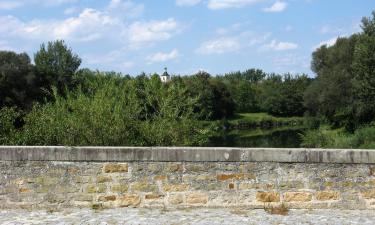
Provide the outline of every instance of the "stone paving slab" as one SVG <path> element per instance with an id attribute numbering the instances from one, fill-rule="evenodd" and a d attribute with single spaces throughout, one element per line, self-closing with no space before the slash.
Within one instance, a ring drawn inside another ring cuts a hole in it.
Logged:
<path id="1" fill-rule="evenodd" d="M 0 211 L 0 224 L 16 224 L 81 224 L 150 224 L 154 225 L 163 224 L 205 224 L 209 225 L 224 224 L 249 224 L 264 225 L 269 224 L 274 225 L 301 224 L 317 224 L 322 225 L 326 224 L 353 225 L 371 225 L 375 224 L 375 211 L 367 210 L 291 210 L 287 216 L 275 215 L 268 214 L 263 210 L 225 209 L 193 209 L 177 210 L 137 209 L 122 208 L 118 209 L 111 209 L 95 211 L 88 209 L 73 209 L 56 212 L 38 211 L 11 210 L 7 211 L 4 210 Z"/>

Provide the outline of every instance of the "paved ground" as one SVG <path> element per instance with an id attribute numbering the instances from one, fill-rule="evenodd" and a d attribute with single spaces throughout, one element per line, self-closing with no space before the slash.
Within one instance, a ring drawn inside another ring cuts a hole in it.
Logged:
<path id="1" fill-rule="evenodd" d="M 0 224 L 150 224 L 154 225 L 161 224 L 210 224 L 258 224 L 262 225 L 269 224 L 276 225 L 287 224 L 317 224 L 322 225 L 327 224 L 352 225 L 356 224 L 361 225 L 375 225 L 375 211 L 353 211 L 331 210 L 316 210 L 312 211 L 302 210 L 291 210 L 287 216 L 275 215 L 271 215 L 262 210 L 250 210 L 212 209 L 201 209 L 173 211 L 140 209 L 126 209 L 115 209 L 96 211 L 88 209 L 72 209 L 59 212 L 33 211 L 24 211 L 18 210 L 4 211 L 0 211 Z"/>

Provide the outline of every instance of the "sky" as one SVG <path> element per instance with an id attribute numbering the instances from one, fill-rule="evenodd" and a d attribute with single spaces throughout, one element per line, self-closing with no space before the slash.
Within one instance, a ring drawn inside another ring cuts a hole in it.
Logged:
<path id="1" fill-rule="evenodd" d="M 151 73 L 161 73 L 164 67 L 168 67 L 168 73 L 186 75 L 203 70 L 213 74 L 222 74 L 227 72 L 258 68 L 270 73 L 304 73 L 315 76 L 310 69 L 311 53 L 322 44 L 333 45 L 338 37 L 344 37 L 361 31 L 360 22 L 362 17 L 371 15 L 371 11 L 375 9 L 375 0 L 138 0 L 0 0 L 0 50 L 8 50 L 28 53 L 31 59 L 42 43 L 59 39 L 63 39 L 82 59 L 82 68 L 121 72 L 125 74 L 136 75 L 142 72 Z"/>

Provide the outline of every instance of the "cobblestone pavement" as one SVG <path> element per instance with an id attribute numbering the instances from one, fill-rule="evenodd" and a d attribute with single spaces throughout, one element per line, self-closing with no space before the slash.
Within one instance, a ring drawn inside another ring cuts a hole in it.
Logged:
<path id="1" fill-rule="evenodd" d="M 0 211 L 0 224 L 150 224 L 154 225 L 161 224 L 210 224 L 255 224 L 259 225 L 268 224 L 276 225 L 287 224 L 317 224 L 322 225 L 327 224 L 352 225 L 356 224 L 361 225 L 375 225 L 375 211 L 363 211 L 355 210 L 351 211 L 339 210 L 315 210 L 311 211 L 305 210 L 291 210 L 287 216 L 275 215 L 271 215 L 262 210 L 226 209 L 198 209 L 172 210 L 128 209 L 123 208 L 121 209 L 114 209 L 95 211 L 88 209 L 73 209 L 56 212 L 36 211 L 26 211 L 18 210 Z"/>

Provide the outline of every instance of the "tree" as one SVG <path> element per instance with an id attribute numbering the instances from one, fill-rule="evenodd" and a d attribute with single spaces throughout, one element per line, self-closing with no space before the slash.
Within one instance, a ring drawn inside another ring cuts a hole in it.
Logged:
<path id="1" fill-rule="evenodd" d="M 31 108 L 32 103 L 40 98 L 41 92 L 39 85 L 38 77 L 35 76 L 34 69 L 33 65 L 31 64 L 29 56 L 25 53 L 18 54 L 13 52 L 5 51 L 0 51 L 0 108 L 4 106 L 8 106 L 12 107 L 15 106 L 21 109 L 26 109 Z"/>
<path id="2" fill-rule="evenodd" d="M 44 77 L 45 85 L 50 91 L 52 86 L 57 87 L 60 93 L 64 92 L 65 88 L 72 89 L 74 85 L 74 81 L 73 76 L 78 69 L 81 63 L 81 60 L 78 55 L 74 54 L 71 49 L 67 47 L 67 46 L 63 40 L 59 40 L 52 42 L 48 42 L 47 46 L 43 43 L 40 48 L 40 49 L 35 55 L 34 59 L 36 67 L 38 73 Z"/>
<path id="3" fill-rule="evenodd" d="M 353 76 L 351 64 L 353 60 L 353 56 L 358 37 L 356 34 L 348 38 L 339 38 L 336 42 L 336 44 L 330 47 L 322 46 L 313 53 L 312 69 L 317 75 L 313 85 L 306 90 L 304 104 L 307 108 L 310 115 L 319 115 L 325 118 L 335 126 L 339 127 L 344 126 L 351 127 L 353 120 L 353 86 L 352 82 Z"/>
<path id="4" fill-rule="evenodd" d="M 354 77 L 353 81 L 354 91 L 356 103 L 356 115 L 358 118 L 359 123 L 367 123 L 375 119 L 375 10 L 372 14 L 372 18 L 363 18 L 362 23 L 363 34 L 359 37 L 355 48 L 352 66 Z"/>

